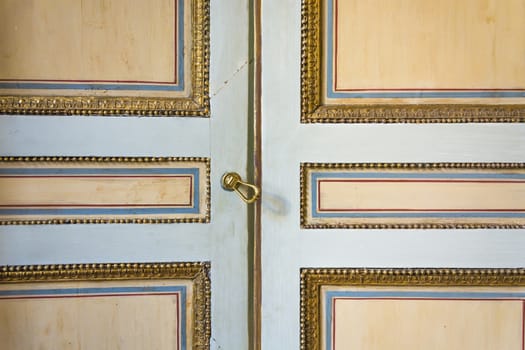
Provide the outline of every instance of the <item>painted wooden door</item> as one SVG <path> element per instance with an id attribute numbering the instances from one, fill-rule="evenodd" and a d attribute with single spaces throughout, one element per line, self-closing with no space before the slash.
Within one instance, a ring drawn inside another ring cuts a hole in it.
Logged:
<path id="1" fill-rule="evenodd" d="M 223 172 L 236 171 L 245 178 L 248 158 L 246 137 L 248 101 L 248 6 L 245 0 L 210 1 L 210 66 L 209 89 L 211 108 L 211 117 L 97 116 L 1 115 L 0 120 L 0 152 L 2 156 L 25 157 L 39 156 L 60 157 L 191 157 L 208 158 L 210 163 L 210 223 L 133 224 L 4 225 L 0 229 L 0 265 L 29 265 L 138 262 L 209 262 L 211 283 L 211 349 L 248 349 L 248 317 L 247 222 L 245 205 L 233 195 L 221 189 L 220 182 Z M 163 58 L 152 55 L 151 65 Z M 68 52 L 58 52 L 54 55 L 68 56 Z M 112 1 L 103 3 L 108 6 L 117 4 Z M 184 4 L 209 3 L 188 1 Z M 0 42 L 7 39 L 0 32 Z M 157 4 L 170 4 L 165 1 Z"/>
<path id="2" fill-rule="evenodd" d="M 301 2 L 272 0 L 262 2 L 262 192 L 262 297 L 260 306 L 262 313 L 261 349 L 299 349 L 301 344 L 300 295 L 301 268 L 362 267 L 516 267 L 525 265 L 523 230 L 485 229 L 474 230 L 366 229 L 301 229 L 301 163 L 346 163 L 523 162 L 525 128 L 518 124 L 301 124 Z M 211 51 L 210 82 L 211 118 L 112 117 L 4 116 L 0 117 L 0 149 L 3 156 L 52 156 L 205 157 L 211 160 L 211 220 L 209 224 L 180 223 L 174 224 L 101 224 L 2 226 L 0 230 L 0 264 L 8 265 L 172 261 L 209 261 L 211 265 L 211 349 L 248 349 L 248 301 L 248 245 L 246 207 L 237 197 L 220 189 L 220 178 L 225 171 L 237 171 L 243 175 L 247 166 L 247 135 L 249 40 L 248 21 L 248 4 L 242 0 L 211 1 Z"/>
<path id="3" fill-rule="evenodd" d="M 321 50 L 314 42 L 304 42 L 309 33 L 304 28 L 306 16 L 318 6 L 337 1 L 292 1 L 271 0 L 262 2 L 262 121 L 263 125 L 262 216 L 262 349 L 298 349 L 305 345 L 300 333 L 305 321 L 301 316 L 301 268 L 381 268 L 408 267 L 438 268 L 520 267 L 525 265 L 525 238 L 523 229 L 452 229 L 364 228 L 304 228 L 301 198 L 301 163 L 480 163 L 523 162 L 525 153 L 525 128 L 524 124 L 472 123 L 412 124 L 356 123 L 301 123 L 301 102 L 306 92 L 301 90 L 301 74 L 312 73 L 304 65 L 304 50 L 312 47 Z M 377 47 L 370 43 L 370 47 L 346 56 L 348 62 L 365 64 L 364 58 L 377 63 L 377 57 L 366 56 L 365 51 L 376 52 Z M 373 4 L 380 9 L 383 2 L 339 1 L 343 5 L 353 5 L 355 10 L 362 10 L 359 4 Z M 352 28 L 361 39 L 368 34 L 357 24 L 348 23 L 340 22 Z M 364 23 L 373 23 L 381 29 L 381 21 L 369 13 Z M 309 8 L 300 8 L 309 3 Z M 325 327 L 324 323 L 315 326 Z"/>

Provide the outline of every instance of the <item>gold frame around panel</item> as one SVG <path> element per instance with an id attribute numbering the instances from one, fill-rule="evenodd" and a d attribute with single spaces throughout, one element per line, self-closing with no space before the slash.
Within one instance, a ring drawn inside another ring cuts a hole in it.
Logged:
<path id="1" fill-rule="evenodd" d="M 204 218 L 181 218 L 175 219 L 153 218 L 111 219 L 113 218 L 101 219 L 94 218 L 78 219 L 61 219 L 39 220 L 0 220 L 0 226 L 5 225 L 32 225 L 55 224 L 158 224 L 181 223 L 210 223 L 211 196 L 210 173 L 210 159 L 202 157 L 87 157 L 81 156 L 77 157 L 67 156 L 37 156 L 23 157 L 5 156 L 0 158 L 0 162 L 86 162 L 99 163 L 111 162 L 134 163 L 150 163 L 171 161 L 190 162 L 203 162 L 206 166 L 206 180 L 205 197 L 207 198 Z"/>
<path id="2" fill-rule="evenodd" d="M 362 269 L 340 268 L 325 269 L 319 268 L 302 268 L 301 273 L 301 313 L 300 317 L 301 329 L 301 350 L 321 350 L 321 324 L 320 299 L 322 286 L 362 286 L 375 287 L 379 286 L 388 287 L 502 287 L 525 286 L 525 269 L 521 268 L 509 269 Z"/>
<path id="3" fill-rule="evenodd" d="M 525 105 L 519 104 L 512 105 L 480 104 L 459 104 L 379 105 L 356 104 L 326 105 L 322 103 L 322 78 L 323 60 L 322 56 L 323 44 L 322 38 L 323 22 L 322 0 L 302 0 L 301 17 L 301 123 L 454 123 L 477 122 L 525 122 Z"/>
<path id="4" fill-rule="evenodd" d="M 204 350 L 209 348 L 211 329 L 211 287 L 209 275 L 211 265 L 207 262 L 196 262 L 160 263 L 119 263 L 85 264 L 41 265 L 0 266 L 0 283 L 23 283 L 54 282 L 85 281 L 99 281 L 167 279 L 180 279 L 192 281 L 193 295 L 192 303 L 194 308 L 193 323 L 193 346 L 195 350 Z"/>
<path id="5" fill-rule="evenodd" d="M 192 46 L 192 51 L 189 56 L 191 60 L 191 84 L 189 97 L 165 98 L 130 97 L 109 97 L 87 96 L 80 97 L 76 96 L 69 97 L 59 96 L 0 96 L 0 114 L 69 115 L 97 115 L 108 116 L 129 115 L 152 116 L 189 116 L 210 117 L 209 80 L 210 34 L 210 0 L 192 0 L 191 26 Z"/>
<path id="6" fill-rule="evenodd" d="M 525 169 L 525 163 L 301 163 L 300 168 L 300 227 L 304 229 L 411 229 L 506 229 L 518 229 L 523 228 L 523 225 L 479 224 L 466 223 L 450 224 L 439 224 L 435 223 L 429 224 L 307 224 L 307 201 L 308 195 L 306 187 L 306 174 L 307 170 L 347 170 L 388 169 L 403 170 L 448 169 L 470 169 L 474 170 L 487 169 L 510 170 Z"/>

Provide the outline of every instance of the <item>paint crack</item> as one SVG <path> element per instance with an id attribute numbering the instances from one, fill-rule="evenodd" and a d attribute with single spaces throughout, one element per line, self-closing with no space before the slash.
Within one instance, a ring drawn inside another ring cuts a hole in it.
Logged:
<path id="1" fill-rule="evenodd" d="M 244 69 L 250 64 L 253 62 L 253 58 L 252 60 L 247 60 L 242 63 L 233 73 L 229 78 L 225 80 L 221 86 L 215 90 L 215 92 L 211 95 L 210 99 L 212 99 L 222 91 L 230 82 L 232 80 Z"/>

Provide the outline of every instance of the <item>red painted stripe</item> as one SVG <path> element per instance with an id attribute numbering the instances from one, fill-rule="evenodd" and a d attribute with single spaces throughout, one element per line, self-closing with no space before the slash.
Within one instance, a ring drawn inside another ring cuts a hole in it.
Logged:
<path id="1" fill-rule="evenodd" d="M 337 76 L 338 68 L 338 22 L 338 0 L 334 0 L 334 6 L 335 12 L 334 17 L 335 29 L 333 28 L 329 29 L 334 31 L 334 53 L 335 57 L 333 58 L 334 62 L 334 72 L 332 72 L 334 81 L 333 84 L 333 90 L 337 92 L 341 92 L 378 91 L 459 91 L 457 92 L 466 91 L 525 91 L 525 89 L 499 89 L 479 88 L 475 89 L 469 88 L 405 88 L 391 88 L 387 89 L 383 88 L 368 88 L 350 89 L 338 88 L 338 81 Z"/>
<path id="2" fill-rule="evenodd" d="M 525 305 L 525 300 L 518 298 L 514 299 L 510 298 L 422 298 L 412 298 L 396 297 L 392 297 L 388 298 L 388 297 L 375 298 L 369 297 L 365 298 L 351 297 L 336 297 L 332 299 L 347 300 L 401 300 L 420 301 L 424 301 L 428 300 L 433 301 L 444 301 L 448 300 L 455 301 L 523 301 Z"/>
<path id="3" fill-rule="evenodd" d="M 148 176 L 140 175 L 81 175 L 4 175 L 0 175 L 0 178 L 190 178 L 190 182 L 193 177 L 185 175 L 146 175 Z"/>
<path id="4" fill-rule="evenodd" d="M 351 179 L 336 179 L 338 180 L 319 179 L 318 182 L 321 183 L 329 182 L 330 183 L 378 183 L 414 183 L 499 183 L 506 184 L 525 183 L 525 180 L 473 180 L 428 180 L 396 179 L 377 180 L 373 179 L 369 180 L 369 179 L 364 180 L 362 179 L 355 180 Z"/>
<path id="5" fill-rule="evenodd" d="M 141 84 L 155 84 L 176 85 L 178 81 L 177 72 L 178 74 L 178 43 L 178 1 L 174 0 L 174 23 L 175 21 L 174 30 L 174 39 L 175 45 L 174 60 L 175 64 L 174 69 L 174 80 L 169 82 L 159 81 L 151 81 L 129 80 L 64 80 L 42 79 L 0 79 L 0 82 L 54 82 L 77 83 L 118 83 Z"/>
<path id="6" fill-rule="evenodd" d="M 320 212 L 324 211 L 337 212 L 525 212 L 525 209 L 408 209 L 404 208 L 374 209 L 337 209 L 321 208 L 317 210 Z"/>
<path id="7" fill-rule="evenodd" d="M 176 82 L 152 81 L 128 80 L 63 80 L 41 79 L 0 79 L 0 82 L 38 82 L 61 83 L 69 83 L 73 84 L 78 83 L 113 83 L 136 84 L 146 84 L 167 85 L 172 85 Z"/>
<path id="8" fill-rule="evenodd" d="M 0 297 L 0 300 L 12 300 L 35 299 L 56 299 L 79 298 L 84 298 L 107 297 L 115 297 L 138 296 L 148 296 L 171 295 L 179 295 L 179 291 L 174 293 L 142 293 L 120 294 L 100 294 L 84 295 L 86 294 L 78 295 L 61 295 L 57 296 L 53 295 L 28 296 L 12 297 Z"/>
<path id="9" fill-rule="evenodd" d="M 390 88 L 386 89 L 378 88 L 361 88 L 357 89 L 338 89 L 334 91 L 344 92 L 363 91 L 368 91 L 372 92 L 379 91 L 397 91 L 395 92 L 404 91 L 455 91 L 459 92 L 466 91 L 525 91 L 525 89 L 515 89 L 511 88 L 507 89 L 501 89 L 478 88 L 474 89 L 470 88 Z"/>

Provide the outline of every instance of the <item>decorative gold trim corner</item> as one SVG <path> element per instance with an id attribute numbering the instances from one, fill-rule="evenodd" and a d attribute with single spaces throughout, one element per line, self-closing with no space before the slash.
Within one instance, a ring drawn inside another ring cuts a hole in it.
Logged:
<path id="1" fill-rule="evenodd" d="M 8 266 L 0 266 L 0 283 L 27 283 L 81 281 L 110 281 L 164 279 L 171 279 L 188 280 L 192 283 L 193 293 L 192 305 L 194 309 L 193 320 L 193 350 L 205 350 L 209 348 L 211 333 L 211 287 L 209 275 L 210 269 L 210 262 L 183 262 L 177 263 L 163 262 L 155 263 L 110 263 L 88 264 L 34 265 Z"/>
<path id="2" fill-rule="evenodd" d="M 189 97 L 162 98 L 144 97 L 110 97 L 88 96 L 14 96 L 8 95 L 0 96 L 0 114 L 56 115 L 80 115 L 89 116 L 93 115 L 108 116 L 167 116 L 210 117 L 209 78 L 210 41 L 210 0 L 191 0 L 191 14 L 192 22 L 191 26 L 192 44 L 191 54 L 187 56 L 191 61 L 191 84 Z"/>
<path id="3" fill-rule="evenodd" d="M 407 268 L 403 269 L 351 268 L 302 268 L 301 272 L 300 293 L 300 313 L 300 346 L 301 350 L 318 350 L 322 349 L 321 340 L 321 288 L 325 286 L 374 287 L 504 287 L 525 287 L 525 268 L 493 269 L 458 269 L 454 268 L 446 269 L 439 269 Z"/>

